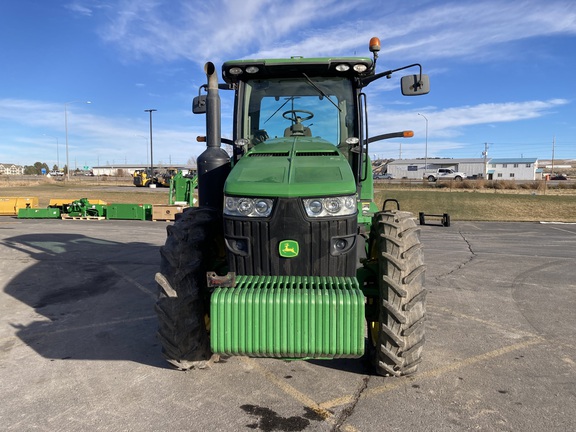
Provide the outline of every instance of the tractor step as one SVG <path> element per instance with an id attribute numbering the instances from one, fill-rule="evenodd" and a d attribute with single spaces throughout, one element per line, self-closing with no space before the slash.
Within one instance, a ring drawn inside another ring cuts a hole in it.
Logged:
<path id="1" fill-rule="evenodd" d="M 365 299 L 356 279 L 347 277 L 262 276 L 236 276 L 236 287 L 219 287 L 214 290 L 211 299 L 211 348 L 214 353 L 225 355 L 244 355 L 256 357 L 296 358 L 356 358 L 362 356 L 364 351 L 364 315 Z"/>

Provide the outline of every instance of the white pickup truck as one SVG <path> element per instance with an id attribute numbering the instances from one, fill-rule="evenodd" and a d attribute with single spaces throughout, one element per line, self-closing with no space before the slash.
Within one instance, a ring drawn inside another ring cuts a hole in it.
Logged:
<path id="1" fill-rule="evenodd" d="M 438 180 L 452 180 L 461 181 L 467 178 L 467 176 L 465 173 L 459 172 L 449 168 L 440 168 L 435 172 L 425 173 L 424 178 L 431 182 L 434 182 Z"/>

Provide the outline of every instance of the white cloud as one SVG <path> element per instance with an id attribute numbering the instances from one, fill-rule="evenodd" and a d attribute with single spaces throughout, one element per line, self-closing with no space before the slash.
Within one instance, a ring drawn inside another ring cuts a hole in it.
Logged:
<path id="1" fill-rule="evenodd" d="M 392 28 L 391 46 L 384 46 L 383 53 L 391 53 L 416 51 L 422 58 L 486 57 L 493 54 L 495 47 L 500 47 L 503 43 L 524 40 L 538 36 L 546 36 L 558 34 L 576 35 L 576 6 L 571 2 L 548 2 L 544 3 L 531 1 L 505 2 L 480 1 L 473 3 L 459 4 L 455 3 L 436 8 L 432 7 L 413 16 L 406 26 Z M 403 42 L 398 39 L 405 35 L 409 35 Z"/>
<path id="2" fill-rule="evenodd" d="M 552 99 L 554 100 L 542 101 L 510 102 L 506 103 L 488 103 L 471 106 L 456 107 L 444 109 L 433 113 L 425 113 L 429 119 L 429 129 L 432 133 L 439 132 L 440 136 L 449 134 L 447 131 L 466 126 L 485 124 L 490 124 L 519 121 L 541 117 L 549 114 L 556 107 L 567 104 L 569 100 L 561 99 Z"/>
<path id="3" fill-rule="evenodd" d="M 398 157 L 401 144 L 403 158 L 423 157 L 425 151 L 426 123 L 424 118 L 418 116 L 418 112 L 425 115 L 428 119 L 428 126 L 429 156 L 448 154 L 457 150 L 465 148 L 470 145 L 462 142 L 467 126 L 483 125 L 488 127 L 500 123 L 506 123 L 538 118 L 551 114 L 555 108 L 568 104 L 566 99 L 554 99 L 546 101 L 532 101 L 482 104 L 438 109 L 432 107 L 424 108 L 418 111 L 402 111 L 397 109 L 392 111 L 383 107 L 371 106 L 369 118 L 370 126 L 370 137 L 384 133 L 405 130 L 413 130 L 416 136 L 410 139 L 387 141 L 371 144 L 370 154 L 385 154 L 389 157 Z"/>
<path id="4" fill-rule="evenodd" d="M 54 137 L 58 140 L 60 151 L 60 163 L 64 166 L 65 142 L 64 105 L 29 100 L 7 99 L 0 99 L 0 128 L 4 132 L 0 144 L 0 159 L 4 162 L 8 155 L 11 163 L 30 164 L 30 159 L 47 161 L 51 165 L 56 162 L 57 154 Z M 88 106 L 77 104 L 68 106 L 68 131 L 70 159 L 71 167 L 75 159 L 82 164 L 87 163 L 94 166 L 100 157 L 100 163 L 104 163 L 104 158 L 117 163 L 145 163 L 147 148 L 141 136 L 148 137 L 149 125 L 147 117 L 137 119 L 99 116 L 91 114 Z M 164 160 L 167 164 L 170 158 L 175 163 L 184 163 L 191 157 L 201 153 L 206 146 L 196 142 L 196 136 L 204 134 L 203 120 L 195 119 L 188 128 L 167 124 L 155 125 L 153 131 L 155 161 Z M 183 113 L 167 113 L 164 118 L 182 117 Z M 22 135 L 23 128 L 27 131 L 27 135 Z"/>
<path id="5" fill-rule="evenodd" d="M 298 35 L 313 23 L 344 15 L 354 7 L 354 2 L 343 3 L 336 0 L 321 0 L 314 2 L 299 0 L 281 4 L 272 0 L 251 0 L 240 2 L 233 0 L 224 0 L 205 2 L 170 1 L 169 5 L 165 2 L 150 0 L 127 0 L 117 6 L 116 12 L 109 23 L 100 30 L 101 37 L 108 42 L 116 44 L 124 50 L 138 57 L 144 56 L 158 60 L 169 60 L 186 59 L 202 63 L 209 59 L 217 60 L 221 57 L 241 57 L 253 52 L 255 47 L 268 46 L 287 39 L 296 44 Z"/>
<path id="6" fill-rule="evenodd" d="M 505 122 L 511 122 L 541 117 L 550 114 L 554 108 L 568 104 L 568 99 L 553 99 L 546 101 L 534 101 L 499 103 L 491 103 L 447 108 L 438 110 L 433 107 L 423 108 L 418 111 L 402 111 L 396 109 L 392 111 L 383 106 L 370 105 L 370 116 L 371 136 L 391 131 L 393 129 L 413 127 L 419 136 L 423 136 L 425 129 L 425 119 L 417 117 L 419 112 L 428 118 L 428 129 L 429 137 L 445 137 L 461 135 L 463 127 L 477 125 L 486 125 Z"/>
<path id="7" fill-rule="evenodd" d="M 75 2 L 64 5 L 64 7 L 74 13 L 84 16 L 92 16 L 93 13 L 91 9 L 77 2 Z"/>
<path id="8" fill-rule="evenodd" d="M 556 108 L 570 103 L 564 99 L 553 99 L 545 101 L 532 101 L 482 104 L 438 109 L 431 107 L 423 108 L 418 111 L 398 109 L 398 104 L 393 111 L 383 106 L 371 105 L 369 119 L 371 136 L 399 130 L 414 130 L 415 138 L 402 141 L 404 157 L 424 154 L 425 120 L 417 115 L 419 111 L 428 118 L 428 138 L 435 153 L 462 148 L 466 145 L 453 140 L 464 135 L 464 127 L 476 125 L 489 125 L 532 119 L 548 115 Z M 69 150 L 84 163 L 95 164 L 99 155 L 122 164 L 126 158 L 129 162 L 145 162 L 147 149 L 142 137 L 148 137 L 148 123 L 147 119 L 111 118 L 92 115 L 87 106 L 68 106 L 69 136 Z M 26 142 L 40 144 L 53 153 L 50 141 L 45 135 L 58 137 L 62 150 L 65 142 L 63 105 L 26 100 L 0 99 L 0 125 L 14 123 L 32 128 L 28 136 L 11 142 L 7 137 L 4 142 L 12 148 Z M 187 129 L 166 124 L 154 126 L 153 136 L 155 161 L 164 160 L 167 164 L 170 156 L 174 162 L 184 163 L 192 156 L 198 156 L 204 149 L 204 145 L 196 142 L 196 137 L 204 134 L 204 118 L 193 117 Z M 385 141 L 371 145 L 370 152 L 379 154 L 394 148 L 394 157 L 398 156 L 396 149 L 400 144 L 397 139 L 392 143 Z M 223 135 L 227 135 L 226 117 L 224 118 Z M 5 136 L 9 137 L 9 131 L 5 128 Z M 50 154 L 52 159 L 56 158 L 55 154 Z M 171 113 L 166 113 L 166 118 L 170 117 Z M 181 117 L 183 112 L 175 115 Z"/>
<path id="9" fill-rule="evenodd" d="M 145 56 L 158 61 L 184 59 L 204 63 L 208 58 L 217 61 L 228 58 L 242 58 L 248 56 L 256 58 L 350 54 L 368 55 L 367 44 L 371 36 L 380 35 L 382 42 L 381 56 L 388 58 L 400 55 L 427 58 L 490 57 L 494 49 L 506 42 L 525 40 L 532 37 L 560 34 L 576 35 L 576 4 L 565 1 L 538 2 L 534 1 L 501 2 L 491 1 L 441 3 L 440 7 L 432 2 L 416 5 L 393 1 L 375 9 L 372 2 L 362 0 L 343 2 L 332 0 L 279 2 L 271 0 L 218 0 L 207 2 L 144 0 L 126 0 L 116 4 L 114 13 L 100 32 L 103 38 L 135 56 Z M 74 3 L 79 10 L 82 6 L 78 3 Z"/>

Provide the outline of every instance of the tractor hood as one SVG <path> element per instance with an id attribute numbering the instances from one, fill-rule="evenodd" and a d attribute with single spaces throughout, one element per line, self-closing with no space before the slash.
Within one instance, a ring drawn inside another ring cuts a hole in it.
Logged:
<path id="1" fill-rule="evenodd" d="M 259 144 L 246 153 L 233 168 L 226 181 L 224 189 L 227 195 L 268 197 L 294 197 L 344 195 L 356 193 L 355 179 L 347 159 L 334 145 L 322 139 L 306 137 L 293 137 L 272 139 Z"/>

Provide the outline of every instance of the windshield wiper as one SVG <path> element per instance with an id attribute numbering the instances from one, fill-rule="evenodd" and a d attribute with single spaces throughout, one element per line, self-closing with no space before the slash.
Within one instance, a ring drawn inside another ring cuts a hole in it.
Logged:
<path id="1" fill-rule="evenodd" d="M 294 98 L 296 97 L 292 96 L 288 98 L 287 98 L 285 102 L 273 113 L 270 116 L 263 124 L 265 124 L 277 113 L 290 101 L 296 99 Z"/>
<path id="2" fill-rule="evenodd" d="M 307 73 L 303 73 L 303 75 L 306 79 L 309 84 L 315 89 L 324 97 L 330 101 L 340 112 L 342 111 L 340 107 L 322 90 L 305 74 Z"/>

